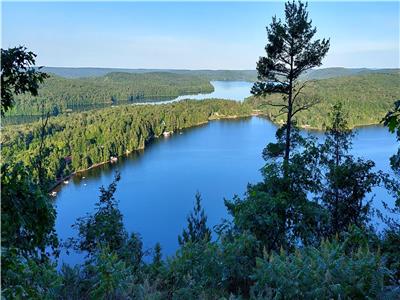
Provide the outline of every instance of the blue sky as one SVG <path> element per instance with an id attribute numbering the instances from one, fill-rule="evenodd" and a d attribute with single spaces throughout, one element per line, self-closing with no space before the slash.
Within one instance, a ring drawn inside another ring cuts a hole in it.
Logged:
<path id="1" fill-rule="evenodd" d="M 2 2 L 2 48 L 23 44 L 38 54 L 37 65 L 83 67 L 159 68 L 212 69 L 254 69 L 259 56 L 263 55 L 266 38 L 265 26 L 269 24 L 273 15 L 283 16 L 284 2 L 108 2 Z M 342 66 L 347 67 L 393 68 L 399 66 L 399 2 L 309 2 L 310 16 L 318 30 L 317 37 L 331 37 L 331 49 L 324 61 L 324 67 Z"/>

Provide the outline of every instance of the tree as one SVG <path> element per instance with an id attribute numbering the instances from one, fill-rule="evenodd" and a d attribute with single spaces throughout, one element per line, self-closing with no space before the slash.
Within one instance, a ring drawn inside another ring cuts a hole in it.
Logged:
<path id="1" fill-rule="evenodd" d="M 272 22 L 267 29 L 268 44 L 265 46 L 266 56 L 260 58 L 257 64 L 258 80 L 254 85 L 251 92 L 259 97 L 267 94 L 276 93 L 283 95 L 283 103 L 268 103 L 273 106 L 277 106 L 281 108 L 280 112 L 287 115 L 285 127 L 284 162 L 288 163 L 290 158 L 291 136 L 291 131 L 293 122 L 293 118 L 298 112 L 307 109 L 318 101 L 314 99 L 302 99 L 300 95 L 307 82 L 299 82 L 299 76 L 308 70 L 321 65 L 323 58 L 329 50 L 329 39 L 312 41 L 317 29 L 312 27 L 312 22 L 308 18 L 307 5 L 299 1 L 297 5 L 294 1 L 285 3 L 285 23 L 273 16 Z"/>
<path id="2" fill-rule="evenodd" d="M 39 83 L 43 83 L 44 79 L 49 76 L 45 73 L 41 72 L 34 68 L 35 62 L 36 54 L 30 51 L 27 51 L 27 48 L 23 46 L 17 46 L 19 47 L 10 48 L 6 50 L 1 49 L 1 115 L 3 116 L 14 104 L 14 95 L 24 94 L 28 92 L 33 96 L 38 96 Z"/>
<path id="3" fill-rule="evenodd" d="M 388 271 L 381 256 L 362 247 L 350 253 L 346 253 L 343 243 L 334 242 L 324 242 L 318 247 L 307 247 L 301 248 L 290 254 L 283 251 L 278 254 L 264 254 L 264 258 L 257 258 L 257 266 L 252 277 L 256 282 L 252 289 L 254 299 L 396 299 L 392 298 L 379 297 L 384 289 L 384 278 L 387 277 Z"/>
<path id="4" fill-rule="evenodd" d="M 369 202 L 364 200 L 367 193 L 371 192 L 373 186 L 377 185 L 380 181 L 380 177 L 375 173 L 372 170 L 375 165 L 372 161 L 365 161 L 361 159 L 356 159 L 348 153 L 352 144 L 351 140 L 354 135 L 347 126 L 347 117 L 343 110 L 342 106 L 340 103 L 333 106 L 330 116 L 330 123 L 327 127 L 325 135 L 325 141 L 321 149 L 321 167 L 325 169 L 325 181 L 323 185 L 322 198 L 322 202 L 328 210 L 330 220 L 328 230 L 330 234 L 336 234 L 345 231 L 351 225 L 364 226 L 368 220 L 370 212 Z"/>
<path id="5" fill-rule="evenodd" d="M 104 245 L 102 245 L 94 257 L 94 265 L 86 265 L 87 273 L 94 274 L 89 279 L 90 282 L 89 299 L 127 299 L 129 294 L 133 294 L 131 289 L 134 276 L 131 269 L 126 265 L 124 261 L 120 260 L 117 254 Z"/>
<path id="6" fill-rule="evenodd" d="M 384 203 L 385 208 L 391 213 L 392 217 L 382 217 L 382 220 L 386 223 L 387 227 L 383 233 L 382 245 L 381 246 L 385 254 L 387 261 L 387 263 L 393 271 L 397 282 L 394 283 L 398 285 L 400 278 L 400 217 L 400 188 L 399 190 L 400 182 L 399 183 L 400 175 L 400 146 L 398 150 L 399 151 L 390 158 L 391 166 L 394 172 L 395 176 L 394 178 L 385 178 L 385 184 L 387 188 L 393 195 L 395 199 L 395 206 L 390 208 L 388 204 Z M 382 121 L 388 128 L 391 133 L 396 133 L 398 142 L 400 139 L 400 100 L 397 100 L 394 104 L 394 108 L 388 112 Z"/>
<path id="7" fill-rule="evenodd" d="M 250 231 L 267 251 L 277 251 L 281 248 L 290 250 L 299 244 L 312 244 L 317 243 L 321 235 L 325 217 L 322 207 L 314 201 L 310 201 L 308 197 L 318 191 L 320 183 L 320 175 L 318 167 L 318 157 L 317 148 L 312 142 L 302 143 L 300 148 L 304 148 L 304 152 L 294 153 L 290 164 L 285 167 L 282 161 L 268 161 L 262 170 L 263 181 L 259 183 L 248 185 L 245 197 L 241 199 L 237 196 L 231 201 L 225 201 L 228 211 L 233 217 L 234 223 L 241 232 Z"/>
<path id="8" fill-rule="evenodd" d="M 162 249 L 160 243 L 157 242 L 154 248 L 153 262 L 152 262 L 154 266 L 158 267 L 162 265 Z"/>
<path id="9" fill-rule="evenodd" d="M 394 104 L 394 109 L 389 111 L 386 115 L 382 121 L 384 125 L 388 128 L 391 133 L 395 133 L 396 131 L 397 136 L 397 140 L 400 141 L 400 100 L 396 100 Z M 390 158 L 392 168 L 398 177 L 400 177 L 400 148 L 399 148 L 397 153 Z M 400 191 L 398 195 L 399 203 L 400 201 Z"/>
<path id="10" fill-rule="evenodd" d="M 71 238 L 67 244 L 76 250 L 81 251 L 85 251 L 91 256 L 95 255 L 101 247 L 107 247 L 111 252 L 118 251 L 122 249 L 127 239 L 127 234 L 123 225 L 122 219 L 122 215 L 118 208 L 116 199 L 114 198 L 114 194 L 116 191 L 117 184 L 120 179 L 119 173 L 117 173 L 113 181 L 107 188 L 101 187 L 99 201 L 96 205 L 96 210 L 93 214 L 89 214 L 85 217 L 79 218 L 73 226 L 78 230 L 78 238 Z"/>
<path id="11" fill-rule="evenodd" d="M 178 237 L 178 241 L 181 246 L 189 242 L 195 243 L 200 242 L 206 242 L 210 241 L 211 237 L 211 230 L 207 226 L 207 217 L 204 210 L 201 206 L 201 196 L 198 191 L 195 196 L 195 204 L 193 212 L 187 217 L 187 223 L 188 221 L 187 229 L 184 229 L 181 236 Z"/>

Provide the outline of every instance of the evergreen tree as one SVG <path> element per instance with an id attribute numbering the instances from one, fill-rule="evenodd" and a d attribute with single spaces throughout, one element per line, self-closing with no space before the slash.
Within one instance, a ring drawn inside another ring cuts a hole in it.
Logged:
<path id="1" fill-rule="evenodd" d="M 153 265 L 158 267 L 159 266 L 162 264 L 162 251 L 161 244 L 157 242 L 154 248 L 153 263 Z"/>
<path id="2" fill-rule="evenodd" d="M 181 246 L 189 242 L 195 243 L 202 242 L 207 242 L 211 240 L 211 230 L 207 226 L 207 217 L 204 210 L 201 206 L 201 196 L 198 191 L 195 196 L 195 203 L 193 211 L 187 218 L 188 226 L 187 224 L 187 229 L 184 229 L 181 236 L 178 237 L 178 241 Z"/>
<path id="3" fill-rule="evenodd" d="M 76 250 L 81 251 L 85 251 L 91 256 L 98 252 L 100 246 L 107 247 L 111 251 L 118 251 L 122 249 L 125 243 L 127 236 L 122 220 L 122 215 L 118 208 L 117 201 L 114 197 L 114 193 L 116 192 L 117 184 L 120 179 L 119 173 L 117 173 L 113 181 L 107 188 L 101 187 L 99 201 L 96 205 L 96 211 L 92 214 L 88 214 L 86 217 L 78 218 L 73 227 L 78 230 L 78 237 L 69 239 L 67 246 L 72 247 Z"/>
<path id="4" fill-rule="evenodd" d="M 280 107 L 280 113 L 286 114 L 284 153 L 284 159 L 287 165 L 289 161 L 291 145 L 291 131 L 293 123 L 293 117 L 299 112 L 308 108 L 318 101 L 301 98 L 301 91 L 306 86 L 306 82 L 299 82 L 298 79 L 300 75 L 310 69 L 321 65 L 323 58 L 329 50 L 329 40 L 319 40 L 312 41 L 316 31 L 308 17 L 307 4 L 293 1 L 285 3 L 285 23 L 273 16 L 272 22 L 267 30 L 268 43 L 265 48 L 267 56 L 260 58 L 257 64 L 258 77 L 259 81 L 255 83 L 252 89 L 252 93 L 259 96 L 274 93 L 283 94 L 283 103 L 269 103 L 270 105 Z"/>
<path id="5" fill-rule="evenodd" d="M 331 123 L 327 128 L 325 142 L 321 149 L 322 153 L 322 165 L 326 170 L 324 187 L 322 193 L 322 202 L 328 210 L 330 219 L 329 230 L 330 234 L 334 234 L 346 231 L 349 225 L 364 226 L 368 220 L 370 212 L 370 204 L 365 199 L 366 194 L 372 191 L 372 187 L 379 183 L 380 177 L 372 170 L 375 165 L 373 161 L 365 161 L 361 159 L 356 159 L 348 153 L 351 148 L 351 140 L 354 135 L 348 128 L 346 115 L 343 111 L 341 103 L 334 106 L 330 115 L 331 119 Z"/>

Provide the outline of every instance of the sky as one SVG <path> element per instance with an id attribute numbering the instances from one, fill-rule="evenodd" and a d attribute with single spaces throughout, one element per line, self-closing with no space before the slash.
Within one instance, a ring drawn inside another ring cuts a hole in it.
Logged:
<path id="1" fill-rule="evenodd" d="M 23 45 L 37 54 L 37 65 L 75 67 L 153 68 L 186 69 L 255 69 L 258 58 L 264 54 L 264 48 L 267 41 L 265 27 L 271 22 L 272 16 L 283 17 L 284 2 L 34 2 L 30 2 L 2 2 L 2 30 L 1 47 L 5 48 Z M 387 2 L 313 2 L 309 3 L 310 16 L 317 29 L 316 38 L 331 38 L 331 48 L 323 63 L 323 67 L 400 68 L 399 32 L 400 6 L 399 1 Z"/>

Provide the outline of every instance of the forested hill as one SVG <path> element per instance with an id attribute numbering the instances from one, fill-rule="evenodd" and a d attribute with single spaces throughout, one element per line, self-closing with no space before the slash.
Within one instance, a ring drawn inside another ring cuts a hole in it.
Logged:
<path id="1" fill-rule="evenodd" d="M 174 69 L 138 69 L 116 68 L 90 68 L 54 67 L 43 67 L 42 71 L 66 78 L 95 77 L 103 76 L 109 73 L 115 72 L 119 72 L 139 74 L 157 72 L 163 72 L 184 75 L 188 75 L 205 77 L 209 80 L 233 80 L 248 81 L 252 82 L 258 79 L 256 70 L 196 70 Z M 324 79 L 337 77 L 358 75 L 374 73 L 395 73 L 399 71 L 399 69 L 381 69 L 355 68 L 332 67 L 328 68 L 314 69 L 307 72 L 303 75 L 303 79 Z"/>
<path id="2" fill-rule="evenodd" d="M 147 72 L 147 70 L 135 70 L 139 73 L 114 72 L 98 77 L 74 78 L 66 78 L 54 75 L 47 79 L 40 88 L 38 97 L 20 96 L 16 98 L 16 105 L 7 115 L 21 117 L 40 115 L 42 102 L 54 116 L 65 112 L 79 111 L 108 106 L 112 104 L 127 104 L 139 102 L 169 100 L 183 94 L 211 93 L 213 89 L 210 80 L 242 80 L 249 79 L 252 71 L 198 71 L 176 70 L 172 72 Z M 378 124 L 394 100 L 400 99 L 400 69 L 384 69 L 378 70 L 360 69 L 329 68 L 309 71 L 302 80 L 313 80 L 313 78 L 326 78 L 313 81 L 304 91 L 306 96 L 318 97 L 321 101 L 317 106 L 297 116 L 300 125 L 321 128 L 326 118 L 332 104 L 342 100 L 346 109 L 351 111 L 349 122 L 351 126 Z M 247 101 L 257 109 L 262 109 L 272 118 L 276 113 L 276 109 L 264 106 L 265 100 L 251 98 Z M 267 98 L 277 101 L 282 98 L 278 94 Z M 350 76 L 343 76 L 343 74 L 355 74 Z M 284 121 L 278 118 L 276 122 Z M 99 69 L 103 71 L 110 69 Z"/>
<path id="3" fill-rule="evenodd" d="M 109 73 L 116 72 L 120 72 L 136 74 L 155 73 L 153 72 L 171 73 L 181 75 L 201 76 L 206 78 L 209 80 L 228 80 L 233 81 L 237 80 L 242 81 L 255 81 L 257 77 L 257 74 L 255 70 L 197 70 L 175 69 L 138 69 L 116 68 L 82 68 L 60 67 L 43 67 L 41 71 L 54 74 L 62 77 L 69 78 L 94 77 L 104 76 Z"/>
<path id="4" fill-rule="evenodd" d="M 339 77 L 343 77 L 359 75 L 376 74 L 394 74 L 399 73 L 400 69 L 379 69 L 357 68 L 351 68 L 336 67 L 332 68 L 328 68 L 314 69 L 307 72 L 301 77 L 304 80 L 313 80 L 333 78 Z"/>
<path id="5" fill-rule="evenodd" d="M 109 160 L 111 156 L 119 156 L 131 151 L 144 148 L 145 144 L 153 137 L 157 137 L 166 132 L 175 131 L 205 123 L 213 119 L 228 118 L 250 116 L 252 111 L 248 105 L 233 101 L 213 99 L 211 100 L 189 100 L 159 105 L 149 105 L 119 106 L 88 112 L 79 113 L 51 118 L 46 129 L 45 145 L 51 150 L 46 159 L 48 166 L 47 172 L 51 180 L 65 176 L 77 170 L 84 169 Z M 20 161 L 27 163 L 38 153 L 40 144 L 40 122 L 23 125 L 7 126 L 2 131 L 2 154 L 3 162 Z"/>
<path id="6" fill-rule="evenodd" d="M 350 76 L 311 81 L 303 90 L 302 97 L 320 99 L 319 103 L 307 110 L 299 112 L 296 116 L 299 126 L 322 129 L 328 118 L 328 114 L 332 106 L 338 102 L 342 102 L 345 110 L 349 113 L 348 119 L 350 127 L 375 124 L 379 124 L 380 122 L 392 105 L 394 101 L 400 99 L 400 71 L 389 73 L 372 73 L 364 75 Z M 245 101 L 254 108 L 262 110 L 274 121 L 281 124 L 285 121 L 283 116 L 278 116 L 279 107 L 273 107 L 266 104 L 269 102 L 280 103 L 282 96 L 277 94 L 262 98 L 250 97 Z"/>
<path id="7" fill-rule="evenodd" d="M 130 103 L 171 99 L 184 94 L 208 93 L 213 91 L 213 87 L 208 80 L 199 76 L 191 75 L 182 75 L 173 73 L 161 72 L 134 74 L 119 72 L 113 72 L 100 77 L 81 78 L 77 79 L 73 78 L 65 78 L 54 75 L 52 75 L 40 86 L 38 98 L 25 95 L 16 97 L 16 105 L 9 115 L 33 115 L 41 113 L 41 107 L 42 101 L 45 105 L 47 110 L 59 112 L 63 112 L 69 109 L 85 105 L 89 105 L 111 103 L 120 101 Z"/>

